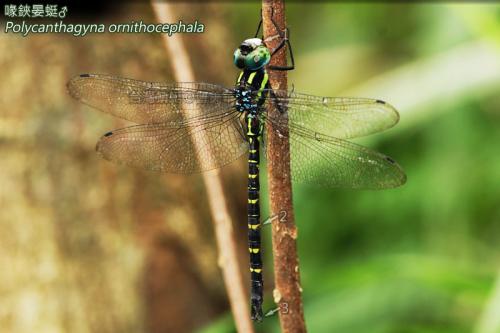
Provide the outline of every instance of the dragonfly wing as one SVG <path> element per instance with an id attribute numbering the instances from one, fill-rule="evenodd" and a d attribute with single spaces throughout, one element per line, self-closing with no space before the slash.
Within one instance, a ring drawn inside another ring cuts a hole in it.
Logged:
<path id="1" fill-rule="evenodd" d="M 217 117 L 234 109 L 234 101 L 232 90 L 216 85 L 201 83 L 182 83 L 166 84 L 129 79 L 105 75 L 91 74 L 83 74 L 70 80 L 67 85 L 70 95 L 80 101 L 104 112 L 139 124 L 158 123 L 162 122 L 175 124 L 176 123 L 199 118 L 203 119 Z M 199 115 L 199 110 L 203 110 L 203 114 Z"/>
<path id="2" fill-rule="evenodd" d="M 318 134 L 312 137 L 299 135 L 292 130 L 290 143 L 291 155 L 292 178 L 297 181 L 323 186 L 332 187 L 367 189 L 381 189 L 398 187 L 406 182 L 406 176 L 403 170 L 394 160 L 389 157 L 361 146 L 339 139 Z"/>
<path id="3" fill-rule="evenodd" d="M 221 121 L 214 121 L 200 125 L 173 126 L 165 123 L 153 124 L 142 124 L 113 131 L 104 135 L 97 144 L 96 149 L 101 156 L 108 160 L 138 168 L 169 173 L 195 173 L 221 167 L 235 160 L 247 151 L 248 147 L 236 116 L 230 116 Z"/>
<path id="4" fill-rule="evenodd" d="M 299 125 L 330 136 L 345 139 L 363 136 L 382 131 L 395 125 L 399 120 L 399 115 L 395 108 L 389 104 L 381 100 L 362 98 L 332 97 L 321 97 L 291 92 L 283 90 L 274 90 L 269 92 L 271 96 L 270 100 L 281 110 L 288 109 L 289 122 L 294 123 Z"/>
<path id="5" fill-rule="evenodd" d="M 406 176 L 403 170 L 392 158 L 353 143 L 316 132 L 293 123 L 288 127 L 283 127 L 283 118 L 278 122 L 269 117 L 266 121 L 271 122 L 271 128 L 280 136 L 289 137 L 290 145 L 290 154 L 292 178 L 295 181 L 326 187 L 354 188 L 359 189 L 381 189 L 398 187 L 406 182 Z"/>

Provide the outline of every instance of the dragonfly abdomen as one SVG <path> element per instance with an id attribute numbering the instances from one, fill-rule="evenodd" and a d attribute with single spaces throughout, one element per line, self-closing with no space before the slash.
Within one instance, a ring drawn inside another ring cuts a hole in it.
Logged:
<path id="1" fill-rule="evenodd" d="M 259 147 L 262 125 L 258 117 L 248 113 L 246 117 L 247 133 L 246 133 L 249 146 L 248 164 L 249 168 L 248 175 L 248 242 L 250 257 L 251 291 L 251 315 L 253 320 L 262 320 L 263 287 L 262 270 L 260 219 L 260 195 L 259 166 L 260 160 L 259 151 Z"/>

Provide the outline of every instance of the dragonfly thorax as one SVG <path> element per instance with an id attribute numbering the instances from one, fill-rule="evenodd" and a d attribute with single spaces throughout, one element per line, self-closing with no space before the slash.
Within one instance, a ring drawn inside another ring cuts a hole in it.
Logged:
<path id="1" fill-rule="evenodd" d="M 265 69 L 263 68 L 256 71 L 245 70 L 241 72 L 237 80 L 235 90 L 234 88 L 236 102 L 235 106 L 237 110 L 242 113 L 248 112 L 249 113 L 257 114 L 260 108 L 264 104 L 266 97 L 266 88 L 268 88 L 268 75 Z"/>
<path id="2" fill-rule="evenodd" d="M 237 110 L 242 113 L 248 112 L 253 114 L 257 112 L 258 104 L 256 98 L 257 92 L 249 87 L 237 87 L 235 90 L 235 97 L 236 101 L 235 105 Z"/>

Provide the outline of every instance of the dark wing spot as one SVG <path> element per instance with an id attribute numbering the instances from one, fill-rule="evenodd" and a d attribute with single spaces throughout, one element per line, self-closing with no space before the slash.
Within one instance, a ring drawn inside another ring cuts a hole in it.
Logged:
<path id="1" fill-rule="evenodd" d="M 113 135 L 113 132 L 106 132 L 108 133 L 104 134 L 105 137 L 109 137 L 109 136 Z"/>
<path id="2" fill-rule="evenodd" d="M 80 77 L 90 77 L 90 74 L 80 74 Z"/>
<path id="3" fill-rule="evenodd" d="M 382 104 L 386 104 L 386 102 L 381 100 L 378 100 L 377 98 L 376 103 Z"/>
<path id="4" fill-rule="evenodd" d="M 395 160 L 394 160 L 391 158 L 387 156 L 386 155 L 385 159 L 392 164 L 395 164 L 396 163 Z"/>

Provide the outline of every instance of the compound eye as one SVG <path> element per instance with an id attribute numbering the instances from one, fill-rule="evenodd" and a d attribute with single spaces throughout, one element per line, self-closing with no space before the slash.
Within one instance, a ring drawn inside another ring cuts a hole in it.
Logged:
<path id="1" fill-rule="evenodd" d="M 241 52 L 244 54 L 246 54 L 252 51 L 253 49 L 250 45 L 246 44 L 242 44 L 240 47 Z"/>

